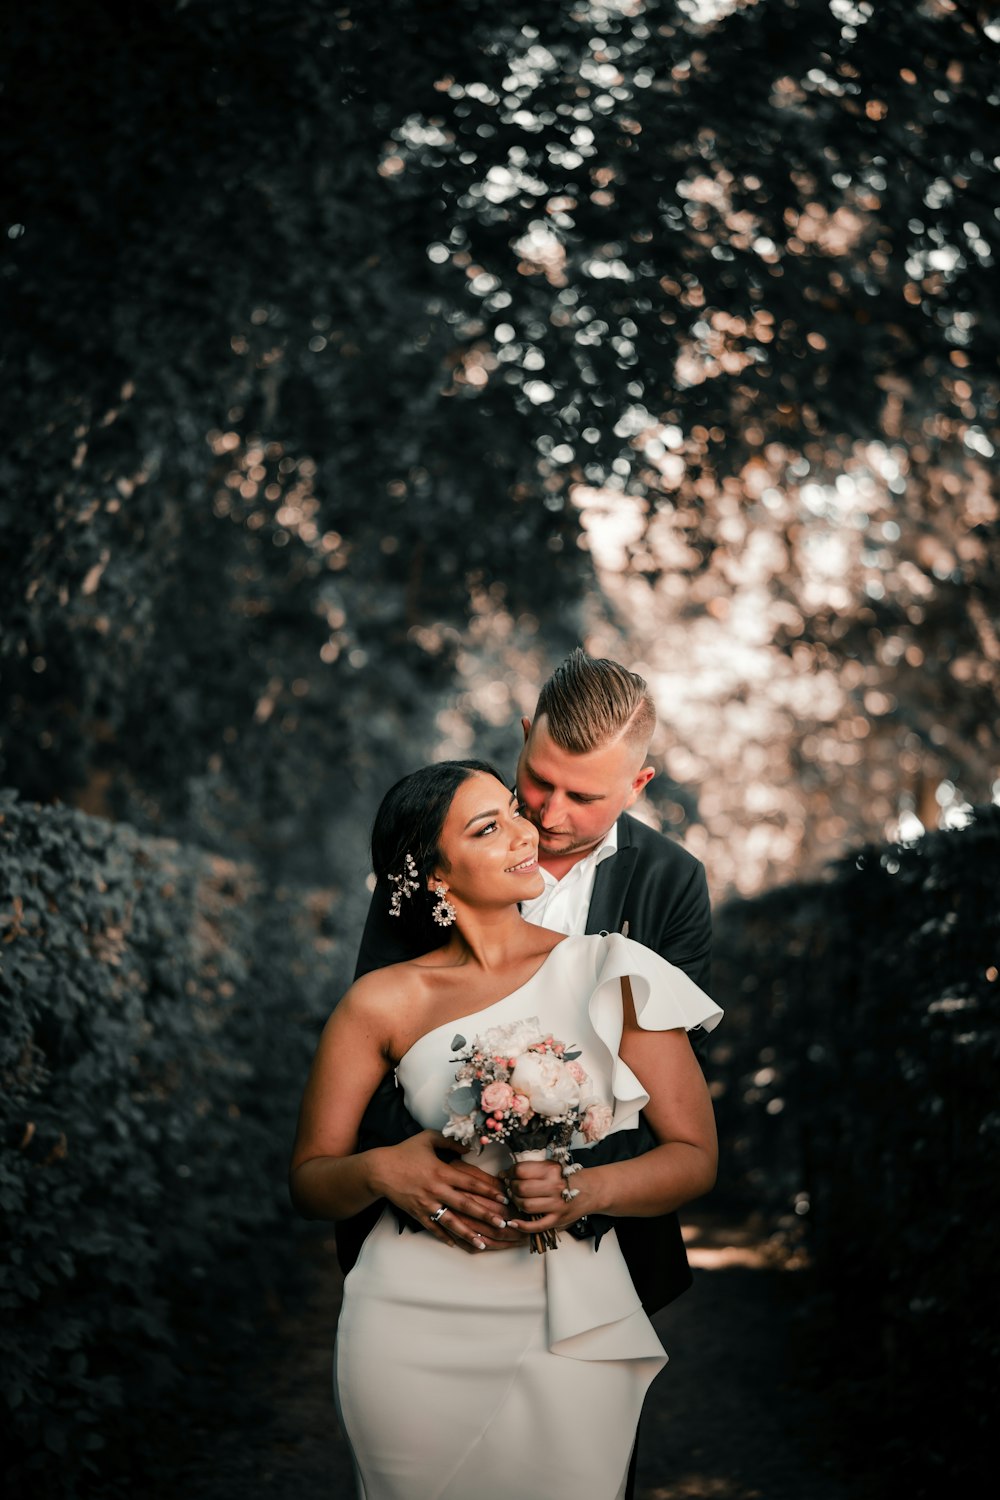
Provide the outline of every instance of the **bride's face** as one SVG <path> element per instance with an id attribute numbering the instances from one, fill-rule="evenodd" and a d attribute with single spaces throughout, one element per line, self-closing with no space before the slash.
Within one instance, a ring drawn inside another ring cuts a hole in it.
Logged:
<path id="1" fill-rule="evenodd" d="M 537 863 L 538 832 L 520 812 L 517 796 L 495 778 L 475 772 L 460 785 L 449 808 L 439 841 L 443 862 L 439 871 L 440 879 L 448 885 L 449 898 L 472 908 L 506 906 L 540 894 L 545 884 Z"/>

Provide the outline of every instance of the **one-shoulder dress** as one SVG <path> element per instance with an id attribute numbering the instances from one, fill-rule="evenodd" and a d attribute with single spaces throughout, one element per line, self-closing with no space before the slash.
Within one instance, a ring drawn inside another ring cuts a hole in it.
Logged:
<path id="1" fill-rule="evenodd" d="M 427 1233 L 401 1232 L 387 1207 L 346 1280 L 334 1360 L 334 1389 L 341 1426 L 353 1452 L 359 1500 L 616 1500 L 622 1493 L 643 1398 L 667 1358 L 632 1284 L 613 1230 L 599 1244 L 562 1233 L 557 1248 L 540 1255 L 523 1248 L 475 1255 L 449 1248 Z M 614 1131 L 634 1128 L 649 1096 L 618 1054 L 623 1024 L 621 977 L 629 976 L 638 1023 L 644 1030 L 714 1028 L 723 1013 L 684 973 L 641 945 L 616 934 L 564 938 L 524 985 L 482 1010 L 451 1020 L 419 1037 L 396 1066 L 407 1107 L 425 1128 L 440 1129 L 446 1121 L 445 1096 L 456 1072 L 450 1043 L 457 1031 L 471 1038 L 490 1028 L 537 1017 L 544 1031 L 576 1047 L 595 1093 L 614 1108 Z M 511 1164 L 506 1148 L 489 1145 L 473 1160 L 495 1174 Z M 586 1164 L 583 1143 L 575 1158 Z"/>

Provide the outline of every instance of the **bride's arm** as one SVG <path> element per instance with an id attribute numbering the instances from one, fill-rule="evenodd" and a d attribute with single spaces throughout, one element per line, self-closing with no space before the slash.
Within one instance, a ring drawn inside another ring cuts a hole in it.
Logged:
<path id="1" fill-rule="evenodd" d="M 425 1131 L 398 1145 L 356 1151 L 358 1128 L 366 1105 L 389 1066 L 389 1002 L 398 1002 L 398 982 L 387 988 L 382 971 L 355 983 L 342 1000 L 325 1026 L 304 1092 L 290 1168 L 289 1184 L 292 1203 L 305 1217 L 337 1220 L 355 1215 L 380 1198 L 387 1198 L 449 1244 L 460 1238 L 475 1244 L 476 1232 L 461 1216 L 481 1219 L 484 1195 L 497 1204 L 497 1223 L 505 1210 L 503 1194 L 495 1179 L 466 1163 L 440 1161 L 435 1148 L 456 1149 L 455 1144 L 436 1132 Z M 444 1204 L 455 1212 L 450 1235 L 430 1222 L 430 1214 Z"/>
<path id="2" fill-rule="evenodd" d="M 646 1032 L 627 1026 L 619 1052 L 650 1096 L 643 1113 L 660 1144 L 641 1157 L 591 1169 L 596 1178 L 590 1185 L 596 1211 L 613 1216 L 653 1216 L 669 1212 L 710 1191 L 717 1177 L 718 1147 L 713 1108 L 707 1084 L 685 1030 Z"/>

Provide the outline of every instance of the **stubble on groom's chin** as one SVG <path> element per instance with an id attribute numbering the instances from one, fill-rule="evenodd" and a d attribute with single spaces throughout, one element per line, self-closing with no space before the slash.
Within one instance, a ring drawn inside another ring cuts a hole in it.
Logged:
<path id="1" fill-rule="evenodd" d="M 604 835 L 599 839 L 581 843 L 574 842 L 569 835 L 557 836 L 550 842 L 539 832 L 538 856 L 543 857 L 563 858 L 573 856 L 583 857 L 594 850 L 603 841 Z"/>

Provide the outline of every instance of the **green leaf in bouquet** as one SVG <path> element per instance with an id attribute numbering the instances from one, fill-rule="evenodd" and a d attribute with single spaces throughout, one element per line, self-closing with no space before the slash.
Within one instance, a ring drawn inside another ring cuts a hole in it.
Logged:
<path id="1" fill-rule="evenodd" d="M 470 1086 L 462 1086 L 451 1091 L 448 1096 L 448 1106 L 455 1114 L 467 1114 L 477 1107 L 479 1101 L 476 1094 Z"/>
<path id="2" fill-rule="evenodd" d="M 460 1034 L 456 1034 L 451 1043 L 451 1051 L 456 1052 L 465 1047 L 466 1043 L 466 1039 Z"/>

